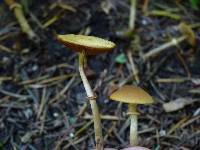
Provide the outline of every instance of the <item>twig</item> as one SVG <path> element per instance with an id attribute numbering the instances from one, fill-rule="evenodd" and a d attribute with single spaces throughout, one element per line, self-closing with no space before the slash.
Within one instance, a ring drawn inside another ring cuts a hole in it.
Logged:
<path id="1" fill-rule="evenodd" d="M 91 132 L 91 133 L 85 136 L 84 136 L 77 140 L 73 142 L 73 144 L 74 145 L 78 144 L 83 141 L 85 140 L 93 134 L 95 133 L 93 132 Z M 72 143 L 67 144 L 66 147 L 65 145 L 63 149 L 69 149 L 69 148 L 72 144 Z"/>
<path id="2" fill-rule="evenodd" d="M 126 122 L 121 126 L 121 128 L 118 133 L 120 134 L 118 135 L 122 135 L 122 132 L 123 134 L 125 130 L 129 127 L 130 123 L 130 118 L 131 117 L 127 118 Z"/>
<path id="3" fill-rule="evenodd" d="M 0 76 L 0 82 L 5 81 L 12 80 L 14 78 L 5 76 Z"/>
<path id="4" fill-rule="evenodd" d="M 148 13 L 149 0 L 144 0 L 143 6 L 142 7 L 142 11 L 145 17 Z"/>
<path id="5" fill-rule="evenodd" d="M 185 117 L 183 118 L 174 125 L 172 125 L 172 126 L 167 133 L 167 135 L 169 135 L 174 132 L 177 128 L 181 128 L 180 127 L 183 123 L 187 121 L 188 117 Z"/>
<path id="6" fill-rule="evenodd" d="M 131 6 L 130 11 L 129 24 L 129 28 L 132 32 L 134 30 L 135 26 L 136 11 L 136 6 L 137 0 L 130 0 Z"/>
<path id="7" fill-rule="evenodd" d="M 10 48 L 3 46 L 5 45 L 0 45 L 0 50 L 4 51 L 5 52 L 12 53 L 13 52 Z"/>
<path id="8" fill-rule="evenodd" d="M 91 126 L 93 124 L 93 120 L 90 121 L 82 127 L 76 132 L 74 136 L 76 137 L 81 133 Z"/>
<path id="9" fill-rule="evenodd" d="M 106 120 L 114 120 L 112 121 L 116 120 L 115 121 L 121 120 L 125 120 L 121 118 L 116 116 L 108 115 L 101 115 L 101 117 L 100 115 L 101 119 Z M 84 119 L 93 119 L 93 117 L 91 115 L 87 114 L 82 117 Z"/>
<path id="10" fill-rule="evenodd" d="M 75 80 L 75 76 L 73 77 L 72 77 L 68 83 L 67 85 L 66 83 L 66 85 L 55 97 L 50 100 L 50 104 L 54 103 L 54 102 L 62 96 L 69 88 L 74 81 Z"/>
<path id="11" fill-rule="evenodd" d="M 136 65 L 133 60 L 131 51 L 128 51 L 128 55 L 127 53 L 129 61 L 131 65 L 131 69 L 134 77 L 138 85 L 139 81 L 140 83 L 139 79 L 139 75 L 138 77 L 139 72 L 136 66 Z"/>
<path id="12" fill-rule="evenodd" d="M 27 99 L 31 97 L 28 95 L 22 95 L 14 93 L 7 91 L 6 91 L 2 89 L 0 89 L 0 93 L 2 93 L 9 96 L 22 99 Z"/>
<path id="13" fill-rule="evenodd" d="M 176 39 L 174 37 L 171 41 L 161 45 L 161 46 L 158 47 L 151 50 L 142 56 L 144 60 L 145 61 L 151 57 L 153 57 L 157 55 L 161 52 L 166 50 L 168 48 L 172 46 L 174 46 L 183 41 L 186 39 L 186 36 L 181 37 Z"/>
<path id="14" fill-rule="evenodd" d="M 15 2 L 15 0 L 4 0 L 7 5 L 8 5 L 11 10 L 13 10 L 17 20 L 18 20 L 19 25 L 20 24 L 22 31 L 28 35 L 29 39 L 36 41 L 39 40 L 37 36 L 33 30 L 31 28 L 28 23 L 28 22 L 25 17 L 23 12 L 22 7 L 20 3 Z"/>
<path id="15" fill-rule="evenodd" d="M 177 51 L 177 55 L 179 59 L 183 66 L 183 67 L 185 70 L 187 74 L 188 78 L 192 77 L 191 76 L 191 73 L 188 66 L 187 65 L 184 59 L 180 53 L 178 52 Z"/>
<path id="16" fill-rule="evenodd" d="M 195 121 L 199 119 L 200 119 L 200 115 L 199 115 L 197 116 L 196 116 L 192 118 L 183 124 L 182 123 L 181 128 L 183 128 Z"/>
<path id="17" fill-rule="evenodd" d="M 160 78 L 156 79 L 156 82 L 161 83 L 182 83 L 188 81 L 190 81 L 190 79 L 186 77 L 176 77 L 172 78 L 173 77 L 169 78 Z"/>
<path id="18" fill-rule="evenodd" d="M 37 117 L 35 118 L 39 119 L 43 111 L 47 100 L 46 95 L 46 88 L 44 88 L 42 94 L 41 102 L 39 106 L 39 109 L 37 113 Z"/>
<path id="19" fill-rule="evenodd" d="M 104 136 L 104 140 L 105 142 L 110 135 L 111 137 L 111 134 L 115 128 L 117 124 L 117 122 L 113 122 L 112 126 L 110 127 L 106 133 L 106 135 Z"/>
<path id="20" fill-rule="evenodd" d="M 87 101 L 88 102 L 87 100 L 86 102 L 84 102 L 83 106 L 81 106 L 79 113 L 78 112 L 77 117 L 79 117 L 85 113 L 83 112 L 85 112 L 88 105 Z"/>

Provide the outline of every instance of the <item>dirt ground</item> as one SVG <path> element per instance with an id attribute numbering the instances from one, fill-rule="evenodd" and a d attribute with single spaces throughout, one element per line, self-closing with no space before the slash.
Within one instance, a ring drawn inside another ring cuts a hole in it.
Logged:
<path id="1" fill-rule="evenodd" d="M 3 1 L 0 1 L 0 150 L 79 150 L 88 150 L 95 147 L 94 133 L 90 107 L 78 71 L 78 54 L 63 46 L 56 38 L 56 34 L 83 34 L 101 37 L 116 43 L 116 48 L 111 52 L 95 56 L 88 56 L 86 71 L 88 78 L 98 97 L 97 101 L 102 115 L 106 115 L 102 121 L 105 146 L 119 149 L 129 146 L 129 122 L 127 114 L 127 105 L 108 100 L 109 96 L 113 91 L 126 84 L 141 86 L 153 96 L 155 104 L 146 106 L 142 105 L 138 106 L 139 116 L 139 145 L 155 150 L 200 150 L 200 48 L 199 44 L 200 40 L 200 9 L 193 9 L 188 0 L 181 1 L 177 0 L 142 0 L 137 3 L 135 26 L 134 30 L 129 31 L 129 20 L 130 4 L 129 0 L 57 0 L 21 0 L 17 1 L 23 6 L 23 11 L 29 24 L 37 37 L 32 39 L 23 32 L 14 14 Z M 146 59 L 143 57 L 151 50 L 175 38 L 183 36 L 178 28 L 181 22 L 191 27 L 195 35 L 196 44 L 192 45 L 188 44 L 186 40 Z M 137 83 L 135 77 L 139 78 Z"/>

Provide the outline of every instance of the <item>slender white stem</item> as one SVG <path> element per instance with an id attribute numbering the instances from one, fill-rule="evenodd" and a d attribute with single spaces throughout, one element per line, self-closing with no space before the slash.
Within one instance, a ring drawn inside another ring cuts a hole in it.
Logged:
<path id="1" fill-rule="evenodd" d="M 90 103 L 93 115 L 94 125 L 95 137 L 96 145 L 96 149 L 99 150 L 103 150 L 103 144 L 104 146 L 103 141 L 102 131 L 101 120 L 99 110 L 96 102 L 96 98 L 94 93 L 89 83 L 84 71 L 84 62 L 86 58 L 85 57 L 84 53 L 80 53 L 79 56 L 79 70 L 80 74 L 84 87 L 86 91 L 86 93 L 90 101 Z"/>
<path id="2" fill-rule="evenodd" d="M 138 143 L 138 126 L 137 115 L 130 115 L 131 124 L 130 127 L 130 146 L 136 146 Z"/>
<path id="3" fill-rule="evenodd" d="M 82 80 L 86 93 L 88 97 L 94 97 L 95 96 L 93 91 L 92 90 L 92 89 L 86 76 L 84 70 L 84 63 L 85 62 L 80 62 L 82 63 L 79 63 L 79 70 L 80 76 Z M 84 59 L 83 60 L 82 61 L 84 61 L 85 58 L 81 58 L 79 59 Z M 78 56 L 80 57 L 84 57 L 86 56 Z M 80 55 L 82 55 L 81 53 Z"/>
<path id="4" fill-rule="evenodd" d="M 136 109 L 137 105 L 135 104 L 129 104 L 129 111 L 131 124 L 130 125 L 130 146 L 134 146 L 138 145 L 138 120 L 137 122 L 138 116 L 137 116 L 138 114 Z"/>

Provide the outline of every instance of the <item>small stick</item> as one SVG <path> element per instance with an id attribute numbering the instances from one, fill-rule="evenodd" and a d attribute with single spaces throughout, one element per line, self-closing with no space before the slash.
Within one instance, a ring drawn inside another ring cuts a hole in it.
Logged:
<path id="1" fill-rule="evenodd" d="M 5 94 L 3 95 L 7 95 L 11 97 L 22 99 L 27 99 L 31 97 L 28 95 L 23 95 L 15 93 L 14 93 L 7 91 L 4 90 L 0 88 L 0 93 Z"/>
<path id="2" fill-rule="evenodd" d="M 117 122 L 113 122 L 112 126 L 108 129 L 107 133 L 104 137 L 104 141 L 106 141 L 109 136 L 111 136 L 112 133 L 115 128 L 116 128 Z"/>
<path id="3" fill-rule="evenodd" d="M 74 82 L 75 78 L 75 76 L 70 79 L 70 80 L 62 90 L 50 101 L 50 104 L 54 104 L 52 103 L 56 102 L 56 100 L 60 98 L 70 87 L 73 82 Z"/>
<path id="4" fill-rule="evenodd" d="M 144 0 L 143 6 L 142 7 L 142 11 L 145 16 L 148 14 L 148 10 L 149 0 Z"/>
<path id="5" fill-rule="evenodd" d="M 116 128 L 117 124 L 116 120 L 115 122 L 113 122 L 111 127 L 108 129 L 107 133 L 104 137 L 104 141 L 106 141 L 109 136 L 111 136 L 111 135 Z M 119 103 L 115 112 L 115 115 L 119 115 L 121 112 L 122 103 Z"/>
<path id="6" fill-rule="evenodd" d="M 15 0 L 4 0 L 7 5 L 9 6 L 10 10 L 13 10 L 16 18 L 21 27 L 22 31 L 28 35 L 29 39 L 34 40 L 38 40 L 38 38 L 35 33 L 31 28 L 29 24 L 28 23 L 27 19 L 25 17 L 22 9 L 22 5 L 19 3 L 15 2 Z"/>
<path id="7" fill-rule="evenodd" d="M 82 142 L 83 141 L 84 141 L 91 136 L 94 132 L 92 132 L 76 140 L 72 143 L 72 142 L 63 147 L 63 149 L 67 150 L 68 148 L 69 150 L 70 145 L 71 147 L 73 143 L 73 147 L 74 146 Z"/>
<path id="8" fill-rule="evenodd" d="M 100 115 L 101 119 L 106 120 L 114 120 L 112 121 L 124 120 L 121 118 L 116 116 L 108 115 L 101 115 L 101 117 Z M 93 119 L 93 116 L 88 114 L 87 114 L 83 116 L 83 119 Z"/>
<path id="9" fill-rule="evenodd" d="M 179 59 L 183 66 L 183 67 L 185 70 L 187 74 L 188 78 L 191 78 L 191 73 L 188 66 L 185 61 L 181 54 L 178 52 L 177 51 L 177 55 Z"/>
<path id="10" fill-rule="evenodd" d="M 0 82 L 5 81 L 13 80 L 13 78 L 8 76 L 0 76 Z"/>
<path id="11" fill-rule="evenodd" d="M 137 69 L 136 65 L 133 60 L 131 51 L 128 51 L 128 58 L 131 65 L 131 70 L 132 68 L 133 75 L 137 83 L 141 82 L 139 80 L 138 72 L 139 73 L 138 69 Z"/>
<path id="12" fill-rule="evenodd" d="M 130 10 L 129 23 L 129 29 L 133 31 L 135 27 L 135 23 L 136 13 L 136 4 L 137 0 L 130 0 L 131 6 Z"/>
<path id="13" fill-rule="evenodd" d="M 10 48 L 3 46 L 5 45 L 0 45 L 0 50 L 5 52 L 12 53 L 13 52 Z"/>
<path id="14" fill-rule="evenodd" d="M 169 135 L 173 133 L 176 129 L 180 128 L 180 126 L 188 120 L 188 117 L 185 117 L 183 118 L 170 128 L 168 132 L 167 131 L 167 135 Z"/>
<path id="15" fill-rule="evenodd" d="M 200 115 L 199 115 L 197 116 L 196 116 L 190 119 L 181 125 L 181 128 L 184 128 L 195 121 L 200 119 Z"/>
<path id="16" fill-rule="evenodd" d="M 89 126 L 93 124 L 93 120 L 92 120 L 87 123 L 76 132 L 74 136 L 76 137 L 77 136 L 88 128 L 91 127 Z"/>
<path id="17" fill-rule="evenodd" d="M 41 116 L 43 112 L 47 101 L 46 96 L 46 88 L 44 88 L 42 94 L 41 100 L 38 111 L 37 110 L 37 114 L 36 118 L 39 119 L 40 119 L 40 115 Z"/>
<path id="18" fill-rule="evenodd" d="M 149 59 L 149 58 L 154 56 L 163 51 L 172 46 L 174 46 L 183 41 L 187 38 L 186 36 L 182 36 L 182 37 L 176 39 L 174 38 L 169 42 L 162 45 L 158 47 L 151 50 L 145 54 L 143 56 L 144 61 L 145 60 Z"/>
<path id="19" fill-rule="evenodd" d="M 87 103 L 86 101 L 83 105 L 84 106 L 81 106 L 79 113 L 78 112 L 77 117 L 79 117 L 83 115 L 86 110 L 88 104 Z"/>
<path id="20" fill-rule="evenodd" d="M 190 79 L 186 77 L 176 77 L 172 78 L 160 78 L 156 79 L 156 82 L 161 83 L 182 83 L 188 81 L 190 81 Z"/>
<path id="21" fill-rule="evenodd" d="M 192 47 L 195 47 L 196 45 L 195 33 L 193 32 L 192 28 L 196 27 L 192 25 L 193 26 L 183 23 L 182 23 L 177 26 L 177 27 L 180 31 L 182 34 L 182 36 L 177 38 L 171 38 L 173 39 L 169 42 L 165 43 L 158 47 L 151 50 L 142 56 L 145 62 L 148 58 L 149 58 L 154 56 L 161 52 L 162 51 L 168 48 L 173 46 L 177 46 L 180 43 L 184 41 L 188 42 Z"/>

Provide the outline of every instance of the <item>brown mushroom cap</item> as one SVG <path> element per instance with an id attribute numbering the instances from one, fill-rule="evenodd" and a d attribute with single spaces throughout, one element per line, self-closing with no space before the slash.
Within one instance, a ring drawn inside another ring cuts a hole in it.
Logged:
<path id="1" fill-rule="evenodd" d="M 94 54 L 103 53 L 111 50 L 115 47 L 115 43 L 111 42 L 112 41 L 104 40 L 104 39 L 92 36 L 80 35 L 68 34 L 66 35 L 59 35 L 57 36 L 58 40 L 62 42 L 65 46 L 74 50 L 78 52 L 80 52 L 85 51 L 87 55 L 88 54 Z"/>
<path id="2" fill-rule="evenodd" d="M 180 23 L 179 28 L 182 33 L 183 34 L 188 38 L 186 39 L 191 46 L 195 46 L 196 44 L 196 40 L 195 35 L 193 31 L 189 25 L 185 23 Z"/>
<path id="3" fill-rule="evenodd" d="M 116 91 L 111 94 L 110 99 L 113 100 L 126 103 L 135 104 L 150 104 L 154 102 L 152 97 L 145 91 L 142 88 L 133 86 L 131 85 L 126 85 L 122 87 Z"/>

